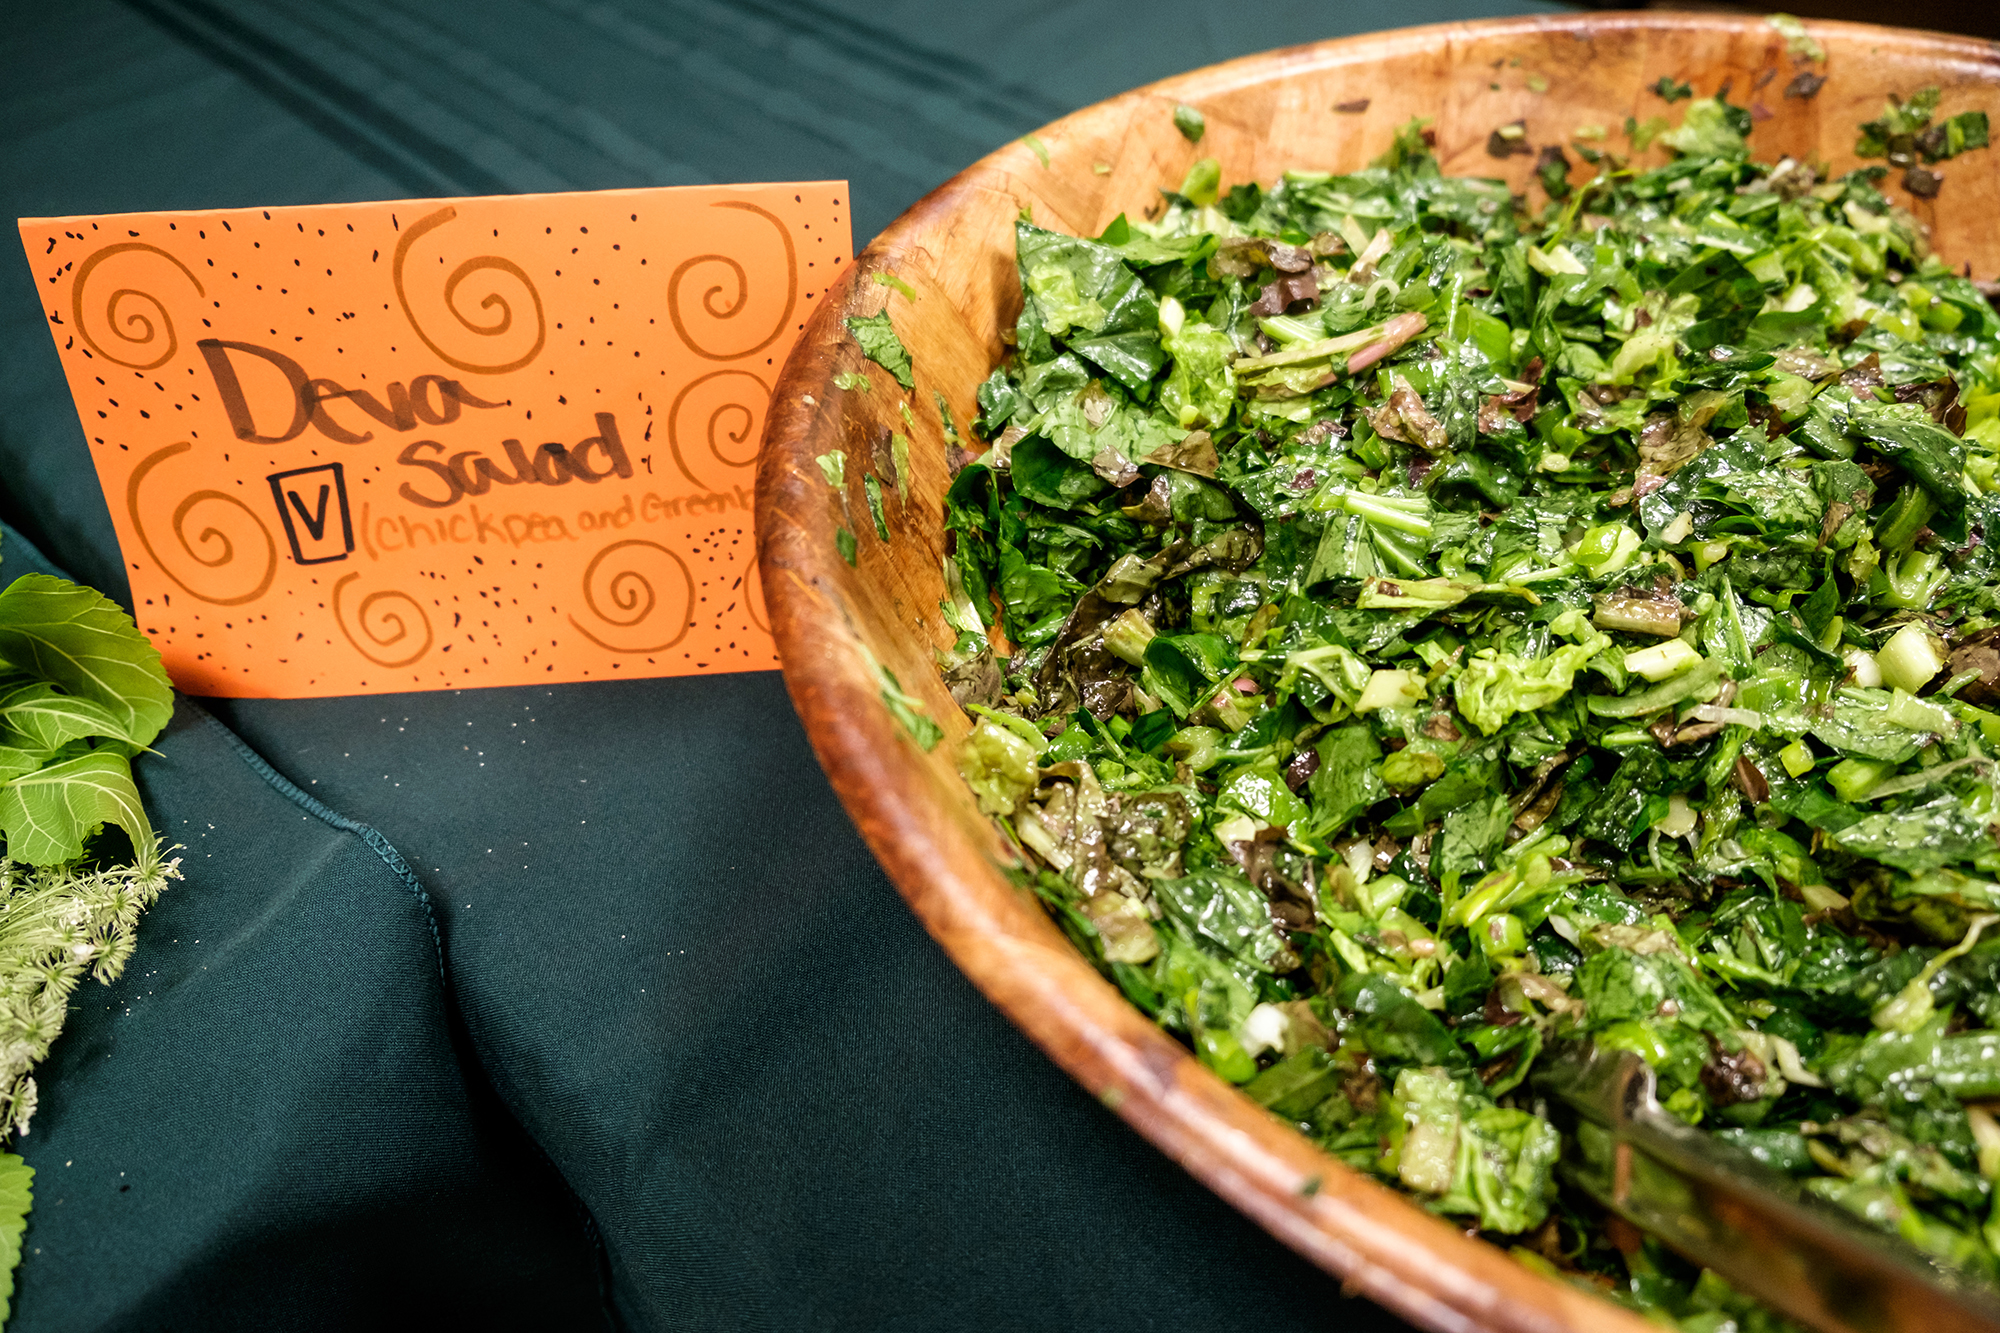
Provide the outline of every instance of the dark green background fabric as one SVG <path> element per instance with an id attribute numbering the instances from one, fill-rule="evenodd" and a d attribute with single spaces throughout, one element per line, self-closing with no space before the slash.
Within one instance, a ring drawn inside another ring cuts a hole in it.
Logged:
<path id="1" fill-rule="evenodd" d="M 883 879 L 823 782 L 774 674 L 330 700 L 186 703 L 139 777 L 160 828 L 184 846 L 186 876 L 146 918 L 130 973 L 110 990 L 86 986 L 45 1071 L 42 1108 L 22 1151 L 40 1173 L 13 1329 L 383 1327 L 408 1314 L 443 1327 L 1288 1329 L 1397 1327 L 1233 1214 L 1078 1090 L 963 982 Z M 103 0 L 10 9 L 0 50 L 0 184 L 14 216 L 761 179 L 848 178 L 859 240 L 972 158 L 1070 109 L 1191 66 L 1323 35 L 1533 8 L 1522 3 L 996 3 L 969 10 L 940 0 L 397 2 L 378 0 Z M 75 575 L 126 597 L 116 547 L 22 256 L 0 246 L 0 515 Z M 31 548 L 9 534 L 0 575 L 32 568 Z"/>
<path id="2" fill-rule="evenodd" d="M 385 839 L 296 791 L 197 704 L 182 699 L 171 725 L 136 771 L 151 817 L 181 849 L 183 876 L 144 918 L 142 942 L 120 983 L 79 989 L 66 1030 L 39 1073 L 40 1110 L 18 1149 L 38 1174 L 12 1328 L 77 1330 L 378 1328 L 391 1308 L 452 1327 L 602 1326 L 603 1253 L 580 1206 L 480 1075 L 447 996 L 437 918 L 428 895 Z M 9 574 L 51 570 L 11 531 L 0 543 Z"/>

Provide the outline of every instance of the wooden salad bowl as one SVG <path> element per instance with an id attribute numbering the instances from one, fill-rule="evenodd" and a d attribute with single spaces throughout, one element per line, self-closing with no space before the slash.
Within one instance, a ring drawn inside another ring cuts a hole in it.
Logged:
<path id="1" fill-rule="evenodd" d="M 1504 177 L 1526 191 L 1535 158 L 1488 156 L 1490 132 L 1524 117 L 1530 144 L 1571 143 L 1579 127 L 1604 127 L 1606 148 L 1623 149 L 1626 117 L 1680 116 L 1651 89 L 1665 75 L 1712 95 L 1725 82 L 1758 119 L 1750 141 L 1759 160 L 1821 158 L 1839 172 L 1852 168 L 1857 125 L 1880 115 L 1886 95 L 1941 85 L 1941 116 L 2000 105 L 2000 44 L 1853 24 L 1810 23 L 1825 62 L 1800 66 L 1782 34 L 1760 19 L 1637 12 L 1437 25 L 1325 42 L 1238 60 L 1150 85 L 1073 114 L 982 159 L 911 208 L 859 256 L 819 303 L 773 392 L 756 492 L 761 582 L 791 697 L 835 790 L 902 895 L 969 978 L 1061 1066 L 1174 1160 L 1303 1255 L 1404 1317 L 1432 1329 L 1601 1330 L 1654 1328 L 1578 1288 L 1544 1277 L 1382 1184 L 1343 1166 L 1207 1070 L 1104 980 L 1005 871 L 1011 852 L 956 773 L 955 752 L 969 724 L 940 681 L 933 654 L 956 637 L 943 618 L 945 539 L 940 506 L 950 479 L 943 403 L 970 451 L 975 388 L 1004 353 L 1000 335 L 1020 311 L 1012 226 L 1025 207 L 1042 226 L 1093 236 L 1122 212 L 1142 217 L 1200 156 L 1219 158 L 1225 183 L 1274 180 L 1285 168 L 1360 169 L 1411 116 L 1430 117 L 1446 173 Z M 1982 280 L 2000 275 L 2000 147 L 1943 163 L 1944 187 L 1934 200 L 1911 199 L 1891 176 L 1885 190 L 1930 226 L 1936 251 Z M 886 311 L 915 364 L 913 393 L 865 358 L 841 320 Z M 889 672 L 944 734 L 925 751 L 884 701 Z M 1191 144 L 1173 124 L 1182 102 L 1205 114 L 1206 136 Z M 862 478 L 878 474 L 889 540 L 878 539 Z M 1783 95 L 1801 69 L 1827 76 L 1814 98 Z M 838 450 L 846 457 L 844 490 L 836 490 L 815 460 Z M 906 495 L 894 485 L 896 433 L 909 441 Z M 843 528 L 856 542 L 851 566 L 836 545 Z"/>

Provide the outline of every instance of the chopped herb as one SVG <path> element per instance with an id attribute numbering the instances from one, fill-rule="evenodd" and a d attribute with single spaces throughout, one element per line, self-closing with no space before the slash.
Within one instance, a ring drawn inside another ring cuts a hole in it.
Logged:
<path id="1" fill-rule="evenodd" d="M 884 509 L 882 494 L 882 484 L 879 478 L 872 474 L 864 474 L 863 485 L 865 496 L 878 538 L 885 543 L 891 540 Z"/>
<path id="2" fill-rule="evenodd" d="M 913 368 L 910 355 L 894 329 L 886 309 L 873 316 L 848 317 L 845 322 L 865 355 L 890 373 L 905 390 L 914 389 Z"/>
<path id="3" fill-rule="evenodd" d="M 1927 162 L 1951 158 L 1964 151 L 1987 147 L 1989 143 L 1989 122 L 1985 111 L 1971 111 L 1950 118 L 1916 137 L 1916 146 Z"/>
<path id="4" fill-rule="evenodd" d="M 1902 183 L 1914 195 L 1929 199 L 1937 194 L 1943 177 L 1918 165 L 1949 159 L 1963 152 L 1989 146 L 1989 121 L 1984 110 L 1963 112 L 1936 124 L 1931 124 L 1942 95 L 1938 86 L 1922 87 L 1906 101 L 1891 96 L 1882 118 L 1862 125 L 1855 149 L 1857 157 L 1886 159 L 1892 167 L 1904 168 Z"/>
<path id="5" fill-rule="evenodd" d="M 905 282 L 895 275 L 886 271 L 877 271 L 871 275 L 871 280 L 878 285 L 890 288 L 897 292 L 913 303 L 918 300 L 917 292 Z"/>
<path id="6" fill-rule="evenodd" d="M 827 485 L 836 492 L 845 495 L 845 473 L 846 453 L 840 450 L 834 450 L 814 458 Z"/>
<path id="7" fill-rule="evenodd" d="M 1549 145 L 1542 149 L 1537 160 L 1536 173 L 1550 199 L 1563 199 L 1568 197 L 1571 188 L 1568 179 L 1571 164 L 1559 146 Z"/>
<path id="8" fill-rule="evenodd" d="M 1767 24 L 1786 38 L 1786 50 L 1798 60 L 1813 62 L 1825 62 L 1826 56 L 1824 48 L 1808 34 L 1802 22 L 1791 14 L 1775 13 L 1766 17 Z"/>
<path id="9" fill-rule="evenodd" d="M 1662 134 L 1670 128 L 1670 122 L 1663 116 L 1653 116 L 1642 122 L 1628 116 L 1624 125 L 1624 131 L 1630 141 L 1635 152 L 1643 152 Z"/>
<path id="10" fill-rule="evenodd" d="M 852 392 L 870 392 L 870 381 L 866 375 L 858 372 L 841 372 L 834 376 L 834 384 L 842 390 Z"/>
<path id="11" fill-rule="evenodd" d="M 878 669 L 884 683 L 880 693 L 881 699 L 902 728 L 923 751 L 928 752 L 934 749 L 943 736 L 942 728 L 926 714 L 920 701 L 904 692 L 897 677 L 885 666 Z"/>
<path id="12" fill-rule="evenodd" d="M 836 549 L 843 560 L 851 566 L 856 565 L 858 545 L 855 535 L 844 525 L 837 529 L 835 536 Z"/>
<path id="13" fill-rule="evenodd" d="M 1179 190 L 1180 195 L 1192 203 L 1203 206 L 1216 203 L 1220 193 L 1220 165 L 1216 158 L 1202 158 L 1191 164 L 1183 180 Z"/>
<path id="14" fill-rule="evenodd" d="M 1046 146 L 1036 135 L 1030 134 L 1022 137 L 1021 141 L 1036 157 L 1045 169 L 1050 165 L 1050 156 Z"/>
<path id="15" fill-rule="evenodd" d="M 1191 143 L 1198 143 L 1205 134 L 1206 124 L 1204 114 L 1195 107 L 1183 103 L 1176 105 L 1173 114 L 1173 119 L 1176 129 Z"/>
<path id="16" fill-rule="evenodd" d="M 1692 98 L 1694 93 L 1691 84 L 1674 80 L 1669 76 L 1663 76 L 1654 86 L 1653 91 L 1663 100 L 1669 103 Z"/>
<path id="17" fill-rule="evenodd" d="M 900 432 L 894 432 L 891 437 L 892 463 L 894 474 L 894 484 L 902 501 L 907 504 L 909 496 L 911 446 L 908 437 Z M 948 412 L 946 418 L 947 435 L 955 435 L 949 424 Z"/>
<path id="18" fill-rule="evenodd" d="M 1782 93 L 1785 98 L 1796 100 L 1810 100 L 1817 95 L 1826 82 L 1826 77 L 1808 70 L 1799 72 L 1787 85 Z"/>
<path id="19" fill-rule="evenodd" d="M 939 415 L 942 432 L 948 445 L 958 445 L 962 444 L 951 408 L 943 393 L 934 391 L 934 402 Z"/>
<path id="20" fill-rule="evenodd" d="M 1660 141 L 1677 153 L 1690 158 L 1723 157 L 1747 155 L 1748 149 L 1745 138 L 1752 128 L 1753 118 L 1750 112 L 1727 103 L 1721 96 L 1693 100 L 1687 109 L 1681 125 L 1660 136 Z"/>

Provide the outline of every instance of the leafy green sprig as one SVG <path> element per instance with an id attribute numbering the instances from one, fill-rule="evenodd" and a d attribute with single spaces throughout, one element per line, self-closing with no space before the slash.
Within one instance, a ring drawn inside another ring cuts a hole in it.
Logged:
<path id="1" fill-rule="evenodd" d="M 64 1027 L 69 998 L 86 976 L 107 984 L 122 974 L 135 946 L 137 919 L 179 874 L 178 864 L 149 825 L 129 764 L 162 731 L 172 712 L 173 694 L 156 650 L 121 609 L 97 592 L 47 575 L 29 574 L 0 591 L 0 931 L 0 1135 L 26 1135 L 39 1099 L 33 1071 Z M 32 1197 L 33 1170 L 12 1153 L 0 1153 L 0 1321 L 6 1317 Z"/>

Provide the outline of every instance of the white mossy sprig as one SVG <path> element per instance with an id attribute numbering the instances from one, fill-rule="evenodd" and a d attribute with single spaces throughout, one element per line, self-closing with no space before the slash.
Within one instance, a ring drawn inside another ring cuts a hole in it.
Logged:
<path id="1" fill-rule="evenodd" d="M 108 984 L 120 976 L 135 947 L 137 921 L 173 880 L 180 878 L 179 859 L 155 841 L 145 844 L 131 865 L 88 868 L 73 864 L 35 868 L 0 856 L 0 1126 L 7 1135 L 26 1135 L 38 1102 L 33 1072 L 63 1028 L 71 994 L 86 977 Z"/>

